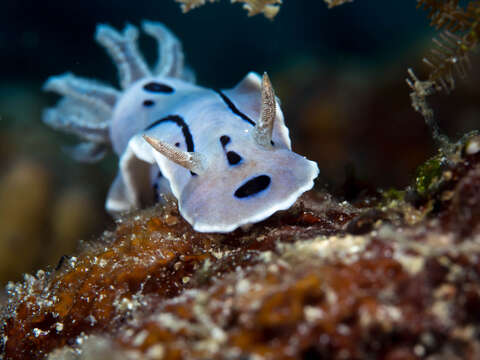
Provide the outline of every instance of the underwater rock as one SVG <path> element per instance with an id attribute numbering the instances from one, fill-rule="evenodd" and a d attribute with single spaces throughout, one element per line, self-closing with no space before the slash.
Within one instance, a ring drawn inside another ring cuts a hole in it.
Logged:
<path id="1" fill-rule="evenodd" d="M 367 359 L 476 359 L 480 357 L 478 334 L 480 330 L 480 219 L 477 200 L 480 184 L 480 157 L 466 151 L 462 141 L 452 153 L 444 154 L 446 164 L 432 181 L 438 182 L 420 196 L 406 196 L 415 190 L 385 192 L 382 197 L 356 208 L 346 202 L 338 202 L 326 193 L 306 193 L 293 207 L 247 229 L 240 229 L 228 234 L 195 233 L 179 214 L 174 201 L 136 212 L 119 219 L 114 230 L 105 232 L 96 242 L 84 242 L 78 253 L 61 258 L 56 268 L 25 276 L 24 281 L 7 285 L 8 299 L 2 313 L 3 358 L 8 359 L 181 359 Z"/>

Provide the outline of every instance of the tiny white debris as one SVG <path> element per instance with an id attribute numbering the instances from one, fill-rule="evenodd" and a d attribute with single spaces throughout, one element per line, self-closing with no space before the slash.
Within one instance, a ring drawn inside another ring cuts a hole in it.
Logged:
<path id="1" fill-rule="evenodd" d="M 64 326 L 64 324 L 59 322 L 58 321 L 55 325 L 55 328 L 57 332 L 61 332 L 63 330 Z"/>
<path id="2" fill-rule="evenodd" d="M 295 243 L 292 248 L 293 252 L 286 252 L 287 256 L 304 257 L 317 257 L 323 259 L 341 258 L 344 262 L 348 263 L 355 262 L 359 254 L 363 253 L 368 241 L 365 237 L 358 236 L 347 235 L 343 237 L 333 236 L 328 238 L 318 237 L 310 241 L 304 241 Z"/>
<path id="3" fill-rule="evenodd" d="M 44 271 L 42 270 L 38 270 L 36 274 L 37 279 L 41 280 L 45 279 L 45 275 L 46 275 Z"/>
<path id="4" fill-rule="evenodd" d="M 236 290 L 237 294 L 243 294 L 247 293 L 250 289 L 250 282 L 246 279 L 241 279 L 236 285 Z"/>
<path id="5" fill-rule="evenodd" d="M 305 320 L 306 318 L 307 322 L 312 323 L 323 318 L 324 314 L 324 311 L 319 308 L 311 306 L 306 306 L 304 310 Z"/>
<path id="6" fill-rule="evenodd" d="M 131 311 L 138 307 L 140 304 L 139 302 L 133 299 L 126 298 L 122 298 L 119 302 L 117 299 L 114 303 L 114 306 L 116 306 L 118 310 L 124 312 L 128 310 L 129 311 Z"/>
<path id="7" fill-rule="evenodd" d="M 33 331 L 33 333 L 35 337 L 44 336 L 49 334 L 49 331 L 44 331 L 38 328 L 34 328 Z"/>
<path id="8" fill-rule="evenodd" d="M 260 256 L 263 260 L 264 262 L 268 263 L 272 261 L 273 255 L 272 251 L 264 251 Z"/>
<path id="9" fill-rule="evenodd" d="M 136 335 L 132 342 L 133 346 L 137 346 L 137 347 L 142 345 L 148 336 L 148 332 L 146 330 L 142 330 Z"/>
<path id="10" fill-rule="evenodd" d="M 90 323 L 90 326 L 94 326 L 95 325 L 97 321 L 95 317 L 94 316 L 90 314 L 87 318 L 87 319 Z"/>
<path id="11" fill-rule="evenodd" d="M 161 326 L 165 327 L 170 330 L 176 332 L 184 328 L 188 328 L 189 324 L 189 323 L 172 315 L 173 314 L 165 313 L 160 313 L 155 316 L 154 320 L 160 324 Z"/>
<path id="12" fill-rule="evenodd" d="M 227 336 L 225 332 L 222 329 L 218 327 L 214 327 L 212 330 L 211 334 L 213 339 L 214 339 L 218 342 L 223 342 L 227 340 Z"/>
<path id="13" fill-rule="evenodd" d="M 478 153 L 480 150 L 480 139 L 476 138 L 475 138 L 468 142 L 468 143 L 465 150 L 466 152 L 466 154 L 471 155 Z"/>
<path id="14" fill-rule="evenodd" d="M 146 354 L 147 358 L 154 360 L 158 360 L 163 358 L 165 354 L 165 350 L 164 346 L 160 344 L 156 344 L 149 348 Z"/>
<path id="15" fill-rule="evenodd" d="M 220 260 L 220 258 L 221 260 L 224 254 L 223 252 L 218 252 L 212 251 L 211 254 L 216 258 Z"/>
<path id="16" fill-rule="evenodd" d="M 268 271 L 271 273 L 275 274 L 278 273 L 279 269 L 278 265 L 274 264 L 270 264 L 268 267 Z"/>
<path id="17" fill-rule="evenodd" d="M 426 351 L 424 346 L 420 344 L 418 344 L 414 346 L 414 349 L 413 349 L 416 356 L 423 357 L 425 355 Z"/>
<path id="18" fill-rule="evenodd" d="M 432 333 L 428 332 L 424 332 L 426 333 L 422 333 L 420 337 L 423 344 L 427 346 L 427 347 L 431 347 L 435 345 L 435 339 Z"/>
<path id="19" fill-rule="evenodd" d="M 416 274 L 423 270 L 425 263 L 424 257 L 412 255 L 408 255 L 401 250 L 397 250 L 399 251 L 394 251 L 394 255 L 393 258 L 401 264 L 406 271 L 412 275 Z"/>
<path id="20" fill-rule="evenodd" d="M 328 287 L 325 288 L 325 293 L 327 302 L 331 305 L 335 305 L 337 303 L 338 297 L 334 290 Z"/>
<path id="21" fill-rule="evenodd" d="M 347 325 L 343 324 L 339 324 L 337 327 L 337 332 L 342 335 L 346 335 L 350 334 L 350 329 Z"/>
<path id="22" fill-rule="evenodd" d="M 75 267 L 77 261 L 77 257 L 71 257 L 68 262 L 71 268 L 72 266 L 72 268 Z"/>
<path id="23" fill-rule="evenodd" d="M 9 291 L 9 292 L 14 290 L 15 288 L 15 283 L 11 281 L 9 281 L 6 286 L 6 290 Z"/>
<path id="24" fill-rule="evenodd" d="M 251 354 L 249 358 L 251 360 L 263 360 L 266 358 L 258 354 Z"/>

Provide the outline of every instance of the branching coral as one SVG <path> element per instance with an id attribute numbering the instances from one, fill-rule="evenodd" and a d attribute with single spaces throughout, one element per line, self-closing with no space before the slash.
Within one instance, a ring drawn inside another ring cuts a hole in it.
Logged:
<path id="1" fill-rule="evenodd" d="M 263 13 L 265 17 L 271 20 L 278 14 L 282 0 L 231 0 L 231 3 L 235 3 L 237 2 L 244 3 L 243 8 L 248 11 L 248 16 L 252 16 L 257 15 Z M 218 0 L 175 0 L 176 2 L 181 3 L 181 7 L 183 12 L 187 12 L 191 10 L 206 4 L 208 2 L 212 3 Z M 332 8 L 343 4 L 353 2 L 353 0 L 323 0 L 328 6 L 328 8 Z"/>
<path id="2" fill-rule="evenodd" d="M 176 2 L 181 3 L 181 7 L 183 12 L 187 12 L 198 7 L 205 5 L 206 2 L 215 2 L 215 0 L 175 0 Z"/>
<path id="3" fill-rule="evenodd" d="M 428 16 L 431 21 L 431 25 L 444 32 L 437 38 L 433 39 L 435 47 L 431 50 L 431 54 L 422 60 L 431 68 L 428 80 L 434 83 L 433 86 L 438 90 L 450 91 L 455 87 L 454 74 L 456 71 L 460 76 L 465 77 L 467 68 L 470 66 L 469 55 L 478 45 L 480 33 L 480 1 L 477 0 L 471 1 L 463 8 L 459 5 L 459 0 L 450 0 L 446 1 L 434 0 L 417 0 L 419 7 L 423 6 L 428 12 Z"/>
<path id="4" fill-rule="evenodd" d="M 478 47 L 480 34 L 480 1 L 476 0 L 469 1 L 463 8 L 460 4 L 460 0 L 417 0 L 417 7 L 422 7 L 427 10 L 431 25 L 443 31 L 438 37 L 433 39 L 434 47 L 426 58 L 422 61 L 430 67 L 428 79 L 421 82 L 409 68 L 410 79 L 406 80 L 412 90 L 411 94 L 412 104 L 415 110 L 420 112 L 426 119 L 427 124 L 433 125 L 434 138 L 444 143 L 446 137 L 438 134 L 438 129 L 433 120 L 433 112 L 426 101 L 426 97 L 442 90 L 448 92 L 455 88 L 455 72 L 461 77 L 466 77 L 467 70 L 470 66 L 469 54 Z"/>
<path id="5" fill-rule="evenodd" d="M 252 16 L 262 14 L 269 19 L 272 19 L 276 16 L 280 9 L 280 5 L 282 4 L 282 0 L 231 0 L 232 3 L 239 2 L 244 3 L 243 8 L 248 11 L 248 16 Z M 203 5 L 208 2 L 214 2 L 217 0 L 174 0 L 177 2 L 182 4 L 181 7 L 184 12 L 187 12 L 193 9 Z"/>
<path id="6" fill-rule="evenodd" d="M 353 2 L 353 0 L 324 0 L 324 1 L 328 6 L 328 8 L 332 8 L 343 4 Z"/>

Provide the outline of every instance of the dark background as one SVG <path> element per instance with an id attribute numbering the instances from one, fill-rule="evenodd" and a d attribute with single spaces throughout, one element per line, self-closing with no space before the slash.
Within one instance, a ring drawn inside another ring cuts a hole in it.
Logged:
<path id="1" fill-rule="evenodd" d="M 273 22 L 260 15 L 249 19 L 239 3 L 231 5 L 225 0 L 196 9 L 186 14 L 182 14 L 178 4 L 172 0 L 100 1 L 87 0 L 74 2 L 59 1 L 46 1 L 4 0 L 0 15 L 1 82 L 35 81 L 42 82 L 49 76 L 66 70 L 92 77 L 102 74 L 110 81 L 114 78 L 113 69 L 103 51 L 92 41 L 95 27 L 98 23 L 107 23 L 119 28 L 128 22 L 138 25 L 142 19 L 161 21 L 173 30 L 183 42 L 188 61 L 195 70 L 200 83 L 212 86 L 230 86 L 249 70 L 270 71 L 281 70 L 301 58 L 310 58 L 329 67 L 337 67 L 349 62 L 355 62 L 367 66 L 373 66 L 390 61 L 408 48 L 428 31 L 427 22 L 422 12 L 415 9 L 415 1 L 370 1 L 360 0 L 329 10 L 321 0 L 285 0 L 280 12 Z M 152 48 L 146 53 L 151 60 L 153 53 Z M 153 45 L 145 41 L 144 45 Z"/>

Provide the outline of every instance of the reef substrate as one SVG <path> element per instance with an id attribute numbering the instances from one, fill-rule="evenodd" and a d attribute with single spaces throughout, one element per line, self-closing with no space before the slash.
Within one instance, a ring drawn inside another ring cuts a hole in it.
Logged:
<path id="1" fill-rule="evenodd" d="M 449 152 L 440 154 L 420 168 L 414 184 L 406 190 L 359 195 L 354 202 L 338 201 L 324 192 L 306 194 L 290 210 L 279 213 L 264 222 L 227 234 L 204 234 L 194 232 L 178 213 L 175 203 L 169 200 L 163 205 L 133 213 L 118 220 L 115 229 L 106 232 L 95 242 L 84 242 L 76 255 L 62 257 L 55 269 L 41 270 L 7 286 L 8 298 L 2 313 L 2 354 L 5 359 L 386 359 L 480 359 L 480 139 L 474 136 L 462 142 Z"/>

